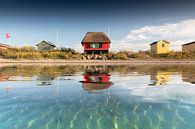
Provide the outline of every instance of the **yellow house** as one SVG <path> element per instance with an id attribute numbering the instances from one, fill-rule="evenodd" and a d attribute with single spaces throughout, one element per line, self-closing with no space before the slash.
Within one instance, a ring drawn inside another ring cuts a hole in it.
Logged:
<path id="1" fill-rule="evenodd" d="M 165 54 L 169 53 L 169 51 L 170 43 L 168 41 L 164 40 L 159 40 L 161 41 L 157 41 L 150 44 L 151 52 L 151 53 L 156 54 Z"/>

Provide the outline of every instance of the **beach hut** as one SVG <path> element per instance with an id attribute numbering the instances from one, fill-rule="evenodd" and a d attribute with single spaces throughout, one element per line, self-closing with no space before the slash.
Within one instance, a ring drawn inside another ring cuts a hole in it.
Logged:
<path id="1" fill-rule="evenodd" d="M 0 43 L 0 50 L 7 50 L 5 49 L 12 47 L 10 45 L 6 44 Z"/>
<path id="2" fill-rule="evenodd" d="M 182 51 L 185 52 L 195 52 L 195 41 L 193 42 L 187 43 L 182 45 Z"/>
<path id="3" fill-rule="evenodd" d="M 151 53 L 156 54 L 165 54 L 169 53 L 170 43 L 168 41 L 164 40 L 159 40 L 161 41 L 157 41 L 150 44 Z"/>
<path id="4" fill-rule="evenodd" d="M 86 33 L 86 34 L 81 43 L 84 49 L 84 53 L 89 54 L 101 54 L 108 53 L 110 45 L 111 42 L 109 38 L 105 33 L 101 32 L 90 32 Z"/>
<path id="5" fill-rule="evenodd" d="M 37 50 L 42 51 L 47 51 L 54 50 L 56 47 L 56 45 L 51 42 L 43 40 L 42 41 L 37 44 L 36 43 L 37 49 Z"/>

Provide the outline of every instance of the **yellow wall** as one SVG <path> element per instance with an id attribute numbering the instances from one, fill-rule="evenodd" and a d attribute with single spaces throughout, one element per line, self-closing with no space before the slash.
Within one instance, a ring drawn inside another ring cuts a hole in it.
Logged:
<path id="1" fill-rule="evenodd" d="M 170 44 L 168 43 L 166 42 L 168 41 L 162 40 L 156 43 L 157 44 L 152 44 L 151 47 L 151 52 L 155 54 L 165 54 L 169 53 Z M 164 43 L 164 48 L 163 46 Z"/>

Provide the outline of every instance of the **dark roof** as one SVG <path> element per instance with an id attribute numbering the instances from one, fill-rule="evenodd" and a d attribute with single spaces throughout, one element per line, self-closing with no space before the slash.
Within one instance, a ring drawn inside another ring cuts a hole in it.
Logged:
<path id="1" fill-rule="evenodd" d="M 49 41 L 41 40 L 43 41 L 41 41 L 37 44 L 35 45 L 38 46 L 38 44 L 42 43 L 43 42 L 44 42 L 54 47 L 55 47 L 57 46 L 53 43 Z"/>
<path id="2" fill-rule="evenodd" d="M 86 34 L 81 43 L 83 44 L 85 42 L 89 42 L 87 43 L 94 42 L 98 42 L 96 43 L 101 42 L 106 42 L 111 43 L 111 42 L 108 36 L 103 32 L 90 32 L 86 33 Z"/>
<path id="3" fill-rule="evenodd" d="M 170 43 L 168 41 L 164 40 L 161 40 L 154 42 L 149 45 L 153 45 L 161 41 L 163 41 L 167 43 Z"/>
<path id="4" fill-rule="evenodd" d="M 101 90 L 107 89 L 114 84 L 111 82 L 104 83 L 98 82 L 94 82 L 80 81 L 83 85 L 83 87 L 86 91 Z"/>
<path id="5" fill-rule="evenodd" d="M 194 44 L 195 44 L 195 41 L 181 45 L 184 46 Z"/>
<path id="6" fill-rule="evenodd" d="M 160 41 L 157 41 L 150 44 L 151 45 L 155 44 Z"/>
<path id="7" fill-rule="evenodd" d="M 11 47 L 11 45 L 0 43 L 0 46 L 7 47 Z"/>

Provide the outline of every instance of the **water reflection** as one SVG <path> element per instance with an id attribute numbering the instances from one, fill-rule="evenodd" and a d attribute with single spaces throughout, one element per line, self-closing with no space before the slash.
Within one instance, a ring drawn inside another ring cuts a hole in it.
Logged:
<path id="1" fill-rule="evenodd" d="M 38 85 L 44 86 L 48 85 L 52 85 L 52 80 L 53 80 L 56 78 L 49 75 L 45 74 L 42 75 L 38 76 L 36 79 L 37 82 L 38 80 Z"/>
<path id="2" fill-rule="evenodd" d="M 23 76 L 17 76 L 13 75 L 15 76 L 10 76 L 8 79 L 8 81 L 32 81 L 36 80 L 36 78 L 32 76 L 33 77 L 28 76 L 30 77 L 26 76 L 27 77 Z"/>
<path id="3" fill-rule="evenodd" d="M 74 76 L 81 75 L 84 71 L 83 77 L 83 81 L 82 81 L 86 88 L 84 89 L 91 89 L 86 87 L 91 87 L 92 83 L 97 85 L 101 84 L 103 87 L 101 88 L 110 87 L 107 85 L 112 85 L 112 82 L 110 80 L 111 75 L 115 74 L 120 75 L 127 76 L 135 74 L 135 73 L 141 75 L 150 75 L 150 85 L 154 86 L 167 85 L 167 83 L 171 80 L 171 76 L 175 74 L 180 75 L 181 75 L 182 79 L 182 81 L 187 82 L 194 84 L 195 80 L 195 65 L 180 65 L 176 66 L 172 65 L 167 66 L 155 65 L 154 66 L 148 65 L 142 65 L 134 66 L 136 65 L 131 66 L 129 65 L 107 66 L 72 66 L 68 65 L 62 66 L 24 66 L 20 65 L 22 66 L 15 66 L 1 67 L 0 70 L 0 82 L 5 81 L 3 82 L 10 81 L 37 81 L 38 84 L 42 84 L 51 85 L 54 80 L 58 80 L 62 81 L 73 80 Z M 102 85 L 104 84 L 105 86 Z M 86 86 L 89 85 L 91 86 Z"/>
<path id="4" fill-rule="evenodd" d="M 150 78 L 150 82 L 152 82 L 148 85 L 153 86 L 157 86 L 166 85 L 167 83 L 170 79 L 171 72 L 161 71 L 157 71 L 153 73 L 151 73 Z"/>
<path id="5" fill-rule="evenodd" d="M 64 66 L 46 66 L 38 65 L 28 66 L 19 65 L 15 66 L 10 66 L 0 67 L 0 76 L 5 77 L 14 77 L 12 78 L 19 77 L 23 77 L 25 81 L 26 79 L 29 80 L 26 78 L 32 79 L 36 76 L 45 75 L 49 75 L 53 77 L 56 77 L 69 75 L 73 75 L 84 70 L 84 67 L 82 66 L 72 66 L 68 65 Z"/>
<path id="6" fill-rule="evenodd" d="M 86 68 L 85 73 L 83 75 L 83 81 L 79 81 L 82 83 L 83 87 L 83 89 L 89 92 L 100 90 L 104 90 L 109 88 L 109 87 L 113 85 L 114 84 L 110 81 L 110 77 L 111 75 L 109 73 L 108 66 L 89 66 L 87 67 Z"/>
<path id="7" fill-rule="evenodd" d="M 183 82 L 188 82 L 192 84 L 195 84 L 195 74 L 189 74 L 185 73 L 187 74 L 182 74 L 182 78 Z"/>
<path id="8" fill-rule="evenodd" d="M 0 75 L 0 81 L 8 81 L 9 79 L 9 77 L 8 76 Z"/>
<path id="9" fill-rule="evenodd" d="M 151 65 L 145 66 L 140 66 L 22 66 L 4 67 L 0 68 L 1 81 L 0 82 L 0 106 L 0 120 L 0 129 L 7 129 L 86 129 L 168 129 L 194 129 L 195 125 L 194 119 L 195 117 L 195 88 L 192 83 L 195 73 L 195 66 L 161 66 Z M 160 87 L 148 87 L 148 81 L 153 80 L 152 85 L 167 85 Z M 36 84 L 43 85 L 44 87 L 37 86 Z M 102 93 L 100 94 L 88 94 L 90 93 Z M 189 83 L 183 83 L 182 81 L 191 82 Z"/>

